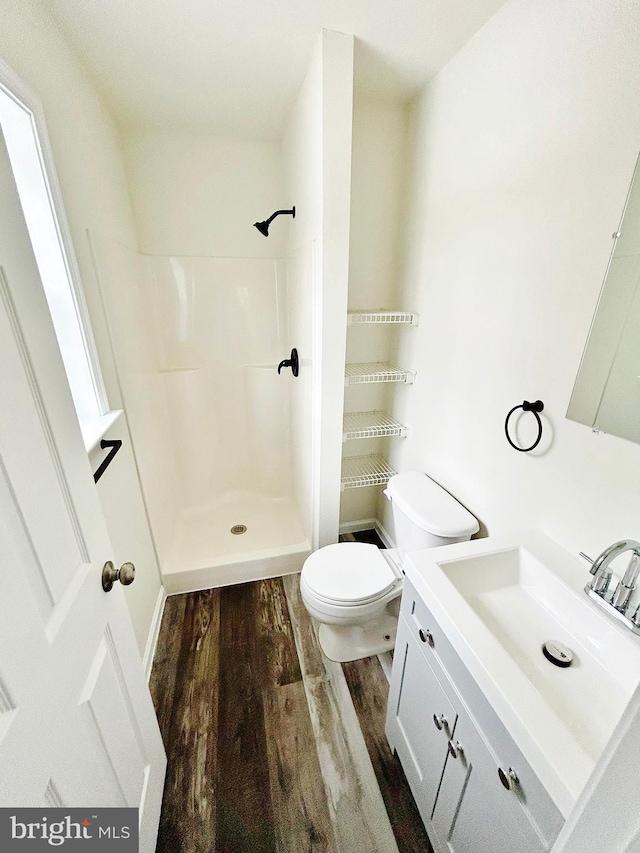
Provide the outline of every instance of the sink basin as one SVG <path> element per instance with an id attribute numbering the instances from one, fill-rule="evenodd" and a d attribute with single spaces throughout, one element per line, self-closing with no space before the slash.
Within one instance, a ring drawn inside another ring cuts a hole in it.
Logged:
<path id="1" fill-rule="evenodd" d="M 640 639 L 620 626 L 589 600 L 582 589 L 588 576 L 587 567 L 537 531 L 452 545 L 408 554 L 403 568 L 445 631 L 452 644 L 562 811 L 568 814 L 603 751 L 640 678 Z M 556 640 L 573 652 L 572 664 L 564 669 L 553 664 L 542 654 L 543 643 Z"/>

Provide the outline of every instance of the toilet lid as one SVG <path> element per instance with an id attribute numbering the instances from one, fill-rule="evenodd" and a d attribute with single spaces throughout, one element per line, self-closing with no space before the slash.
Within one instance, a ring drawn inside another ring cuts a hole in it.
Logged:
<path id="1" fill-rule="evenodd" d="M 323 600 L 347 606 L 366 603 L 380 597 L 393 588 L 396 581 L 396 577 L 377 547 L 371 544 L 354 542 L 346 542 L 326 546 L 311 554 L 305 562 L 302 572 L 305 582 L 310 591 Z"/>

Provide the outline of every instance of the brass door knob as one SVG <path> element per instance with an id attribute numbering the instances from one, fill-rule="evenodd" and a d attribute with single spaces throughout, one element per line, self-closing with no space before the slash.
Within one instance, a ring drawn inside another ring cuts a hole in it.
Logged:
<path id="1" fill-rule="evenodd" d="M 102 587 L 105 592 L 109 592 L 112 588 L 114 583 L 118 581 L 125 586 L 130 585 L 135 580 L 135 568 L 134 564 L 130 562 L 126 562 L 117 570 L 112 561 L 107 561 L 104 565 L 102 572 Z"/>

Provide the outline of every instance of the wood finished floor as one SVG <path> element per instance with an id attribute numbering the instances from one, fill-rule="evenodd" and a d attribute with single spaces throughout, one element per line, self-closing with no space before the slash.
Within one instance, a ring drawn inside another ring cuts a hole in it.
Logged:
<path id="1" fill-rule="evenodd" d="M 383 732 L 388 684 L 377 657 L 342 665 L 327 660 L 318 647 L 315 629 L 300 599 L 297 575 L 172 597 L 167 600 L 150 684 L 169 760 L 157 850 L 161 853 L 400 853 L 433 853 L 397 758 L 391 754 Z"/>

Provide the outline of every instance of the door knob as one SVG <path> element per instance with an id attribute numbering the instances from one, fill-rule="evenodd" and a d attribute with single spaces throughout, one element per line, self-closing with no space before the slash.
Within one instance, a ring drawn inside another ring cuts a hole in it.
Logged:
<path id="1" fill-rule="evenodd" d="M 135 580 L 135 568 L 134 564 L 130 562 L 126 562 L 117 570 L 112 561 L 108 561 L 103 565 L 102 576 L 102 587 L 105 592 L 109 592 L 112 588 L 114 583 L 118 581 L 125 586 L 130 585 Z"/>

